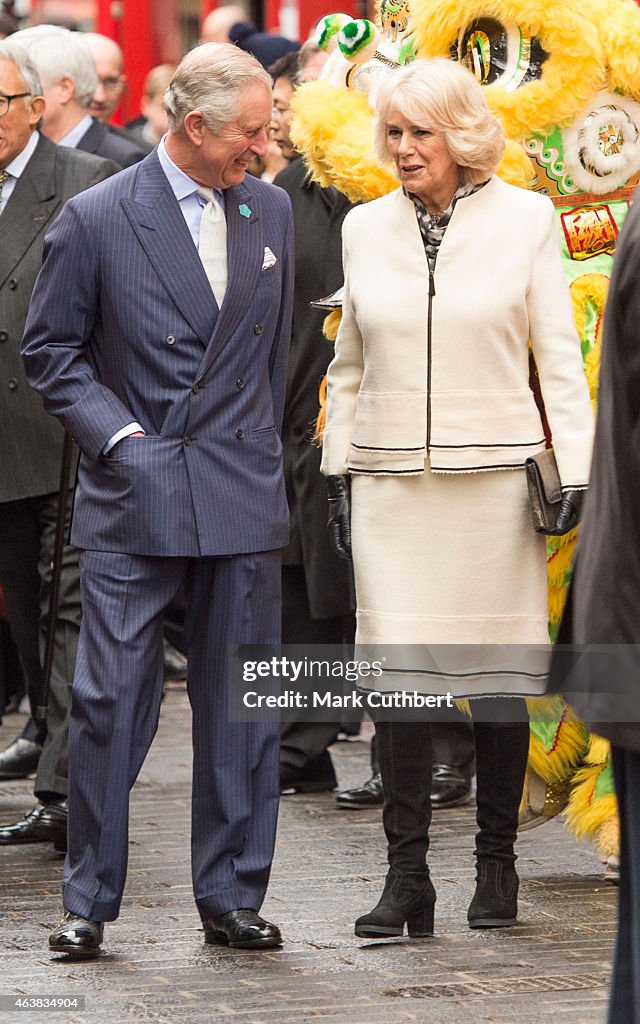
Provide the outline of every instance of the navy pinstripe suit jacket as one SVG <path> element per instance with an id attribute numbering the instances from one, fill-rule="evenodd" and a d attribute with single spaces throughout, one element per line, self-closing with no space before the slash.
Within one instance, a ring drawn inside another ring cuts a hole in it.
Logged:
<path id="1" fill-rule="evenodd" d="M 293 261 L 290 202 L 284 191 L 253 178 L 226 190 L 228 285 L 222 308 L 218 308 L 186 223 L 155 152 L 143 161 L 69 202 L 46 238 L 44 262 L 33 293 L 22 349 L 28 379 L 41 395 L 47 411 L 59 419 L 81 447 L 70 542 L 81 548 L 161 556 L 211 556 L 275 549 L 288 543 L 288 518 L 279 438 L 290 327 Z M 111 436 L 136 419 L 148 436 L 123 439 L 107 457 L 100 453 Z M 276 263 L 263 270 L 265 246 L 276 256 Z"/>

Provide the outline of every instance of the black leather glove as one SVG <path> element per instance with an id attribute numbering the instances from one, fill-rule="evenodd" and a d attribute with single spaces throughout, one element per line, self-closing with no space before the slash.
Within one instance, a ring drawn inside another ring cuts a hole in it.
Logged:
<path id="1" fill-rule="evenodd" d="M 328 525 L 332 546 L 340 558 L 351 560 L 350 484 L 349 476 L 333 475 L 326 477 L 329 509 Z"/>
<path id="2" fill-rule="evenodd" d="M 549 531 L 549 535 L 556 536 L 561 536 L 567 533 L 577 525 L 581 516 L 584 497 L 586 490 L 563 489 L 559 513 L 556 522 L 555 527 Z"/>

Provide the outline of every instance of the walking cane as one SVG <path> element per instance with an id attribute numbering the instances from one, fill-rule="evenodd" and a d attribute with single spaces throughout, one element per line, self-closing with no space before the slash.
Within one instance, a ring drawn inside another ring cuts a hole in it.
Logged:
<path id="1" fill-rule="evenodd" d="M 46 723 L 47 717 L 49 690 L 55 643 L 55 636 L 65 535 L 66 517 L 68 502 L 68 495 L 73 448 L 73 442 L 71 437 L 65 430 L 60 472 L 58 502 L 51 572 L 51 584 L 43 668 L 43 687 L 41 704 L 37 707 L 35 716 L 37 723 Z"/>

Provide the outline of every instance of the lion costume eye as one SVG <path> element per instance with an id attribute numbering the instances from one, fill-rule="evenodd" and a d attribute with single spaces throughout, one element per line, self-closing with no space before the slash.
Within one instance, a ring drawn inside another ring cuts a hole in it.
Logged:
<path id="1" fill-rule="evenodd" d="M 390 42 L 395 42 L 406 32 L 409 20 L 410 6 L 408 0 L 382 0 L 380 7 L 380 21 L 383 33 L 386 39 Z"/>
<path id="2" fill-rule="evenodd" d="M 496 19 L 481 18 L 475 20 L 460 32 L 456 51 L 452 56 L 468 67 L 483 86 L 498 83 L 510 92 L 527 82 L 540 78 L 544 61 L 549 57 L 538 39 L 517 26 L 506 27 Z"/>

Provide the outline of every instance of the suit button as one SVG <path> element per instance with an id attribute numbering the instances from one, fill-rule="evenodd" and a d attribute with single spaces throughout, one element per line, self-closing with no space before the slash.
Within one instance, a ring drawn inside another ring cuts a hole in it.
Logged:
<path id="1" fill-rule="evenodd" d="M 186 435 L 185 435 L 183 439 L 183 442 L 185 446 L 189 446 L 191 444 L 191 440 L 190 436 Z"/>
<path id="2" fill-rule="evenodd" d="M 171 345 L 175 344 L 176 339 L 174 335 L 171 334 L 167 336 L 166 341 L 167 344 Z"/>
<path id="3" fill-rule="evenodd" d="M 6 342 L 8 339 L 8 332 L 5 330 L 1 330 L 0 333 L 0 343 L 2 342 Z"/>
<path id="4" fill-rule="evenodd" d="M 15 278 L 11 278 L 8 283 L 9 287 L 11 290 L 15 290 L 17 287 L 18 282 L 17 282 Z"/>
<path id="5" fill-rule="evenodd" d="M 240 428 L 238 428 L 235 433 L 236 438 L 241 439 L 244 437 L 244 431 Z"/>
<path id="6" fill-rule="evenodd" d="M 256 324 L 254 327 L 254 332 L 256 335 L 260 335 L 263 331 L 263 326 L 260 324 Z"/>
<path id="7" fill-rule="evenodd" d="M 201 388 L 200 387 L 196 382 L 192 387 L 192 392 L 195 396 L 196 395 L 200 392 Z"/>
<path id="8" fill-rule="evenodd" d="M 238 378 L 236 381 L 236 386 L 238 390 L 242 390 L 245 386 L 245 382 L 242 378 Z M 1 337 L 0 340 L 2 340 Z"/>
<path id="9" fill-rule="evenodd" d="M 8 382 L 8 386 L 10 390 L 15 390 L 17 387 L 18 383 L 16 378 L 10 378 Z"/>

